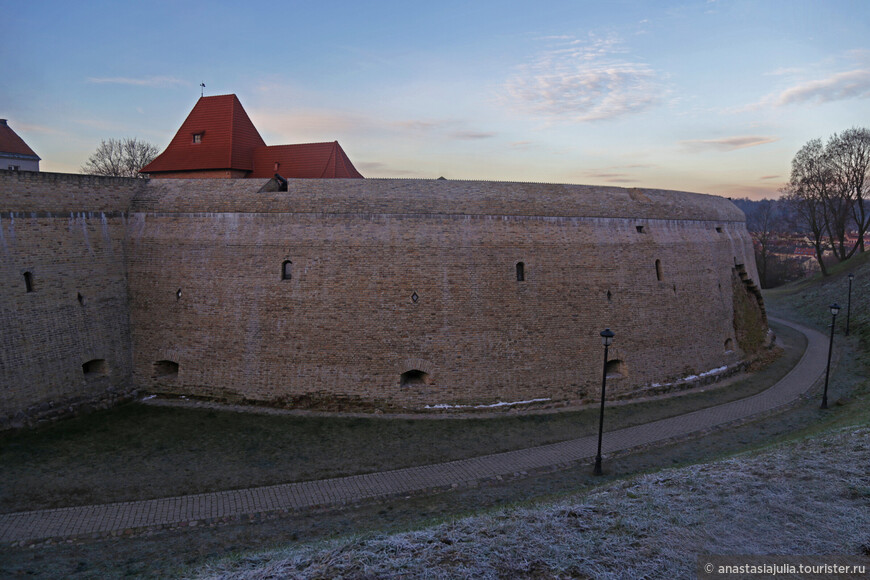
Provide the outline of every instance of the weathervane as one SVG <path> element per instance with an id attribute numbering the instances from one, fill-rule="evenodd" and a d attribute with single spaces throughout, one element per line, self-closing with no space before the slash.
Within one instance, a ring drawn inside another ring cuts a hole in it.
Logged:
<path id="1" fill-rule="evenodd" d="M 204 89 L 206 85 L 205 86 L 204 82 L 202 82 L 200 83 L 201 91 L 201 97 L 204 96 Z"/>

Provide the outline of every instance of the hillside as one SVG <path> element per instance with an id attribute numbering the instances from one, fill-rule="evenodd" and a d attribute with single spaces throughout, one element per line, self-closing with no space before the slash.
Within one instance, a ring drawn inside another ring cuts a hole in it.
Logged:
<path id="1" fill-rule="evenodd" d="M 509 509 L 401 534 L 367 538 L 353 538 L 242 557 L 199 570 L 204 578 L 388 578 L 405 577 L 448 578 L 605 577 L 628 578 L 692 578 L 698 555 L 762 553 L 789 554 L 866 554 L 870 548 L 870 480 L 865 467 L 870 461 L 870 427 L 846 428 L 772 449 L 767 452 L 631 478 L 584 495 L 537 507 Z"/>
<path id="2" fill-rule="evenodd" d="M 831 384 L 832 409 L 819 413 L 810 426 L 762 449 L 714 461 L 632 477 L 550 503 L 504 509 L 412 531 L 383 536 L 345 538 L 232 558 L 195 571 L 195 576 L 208 578 L 445 577 L 561 577 L 666 578 L 694 576 L 699 554 L 841 554 L 864 557 L 870 556 L 870 476 L 865 468 L 870 462 L 870 416 L 866 375 L 870 338 L 865 298 L 870 287 L 870 266 L 865 255 L 835 269 L 831 278 L 804 281 L 765 295 L 771 314 L 797 319 L 825 331 L 831 317 L 826 305 L 836 301 L 846 307 L 848 272 L 853 271 L 851 337 L 844 338 L 845 308 L 838 320 L 836 342 L 837 364 Z M 816 405 L 815 394 L 804 404 L 808 409 Z"/>

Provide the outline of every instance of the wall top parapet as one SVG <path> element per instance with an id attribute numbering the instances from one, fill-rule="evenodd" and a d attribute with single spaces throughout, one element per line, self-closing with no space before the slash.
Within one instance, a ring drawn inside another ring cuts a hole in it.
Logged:
<path id="1" fill-rule="evenodd" d="M 697 220 L 744 222 L 744 214 L 726 198 L 703 194 L 653 189 L 631 189 L 615 187 L 559 184 L 478 181 L 393 179 L 325 179 L 319 180 L 289 179 L 287 191 L 266 191 L 269 180 L 237 179 L 163 179 L 150 181 L 133 202 L 131 212 L 189 213 L 287 213 L 332 214 L 477 215 L 580 217 L 608 217 L 638 219 Z"/>
<path id="2" fill-rule="evenodd" d="M 575 217 L 592 217 L 739 222 L 745 221 L 743 213 L 727 199 L 712 195 L 668 190 L 561 184 L 457 180 L 389 179 L 289 179 L 286 191 L 272 191 L 269 179 L 167 179 L 153 180 L 39 172 L 17 172 L 0 170 L 0 211 L 36 211 L 53 212 L 76 211 L 114 211 L 173 213 L 287 213 L 332 214 L 481 215 Z"/>

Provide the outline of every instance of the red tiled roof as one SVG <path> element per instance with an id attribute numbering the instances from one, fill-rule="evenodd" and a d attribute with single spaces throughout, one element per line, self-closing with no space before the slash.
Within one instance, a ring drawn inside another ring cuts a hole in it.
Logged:
<path id="1" fill-rule="evenodd" d="M 20 156 L 26 156 L 35 158 L 36 160 L 40 160 L 37 154 L 26 144 L 22 138 L 15 133 L 8 125 L 6 119 L 0 119 L 0 154 L 5 153 Z"/>
<path id="2" fill-rule="evenodd" d="M 325 143 L 298 144 L 260 147 L 254 150 L 253 172 L 248 177 L 271 177 L 276 173 L 286 178 L 359 178 L 363 177 L 355 168 L 337 141 Z"/>
<path id="3" fill-rule="evenodd" d="M 174 171 L 216 169 L 234 169 L 248 171 L 253 170 L 253 150 L 266 145 L 235 95 L 220 95 L 200 98 L 164 152 L 142 169 L 142 173 L 154 173 Z M 201 142 L 194 143 L 194 134 L 201 134 Z"/>

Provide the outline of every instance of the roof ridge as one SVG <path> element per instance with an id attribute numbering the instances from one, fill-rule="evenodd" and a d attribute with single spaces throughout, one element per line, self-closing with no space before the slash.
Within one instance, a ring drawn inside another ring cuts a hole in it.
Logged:
<path id="1" fill-rule="evenodd" d="M 227 167 L 233 167 L 234 153 L 235 148 L 233 144 L 235 133 L 234 135 L 235 127 L 235 101 L 237 100 L 234 93 L 230 102 L 230 125 L 229 129 L 230 141 L 230 145 L 228 148 L 228 154 Z"/>
<path id="2" fill-rule="evenodd" d="M 321 173 L 321 178 L 326 177 L 335 177 L 336 172 L 333 167 L 332 175 L 327 175 L 331 164 L 334 164 L 336 155 L 336 147 L 337 141 L 332 146 L 329 157 L 327 159 L 323 170 Z"/>

